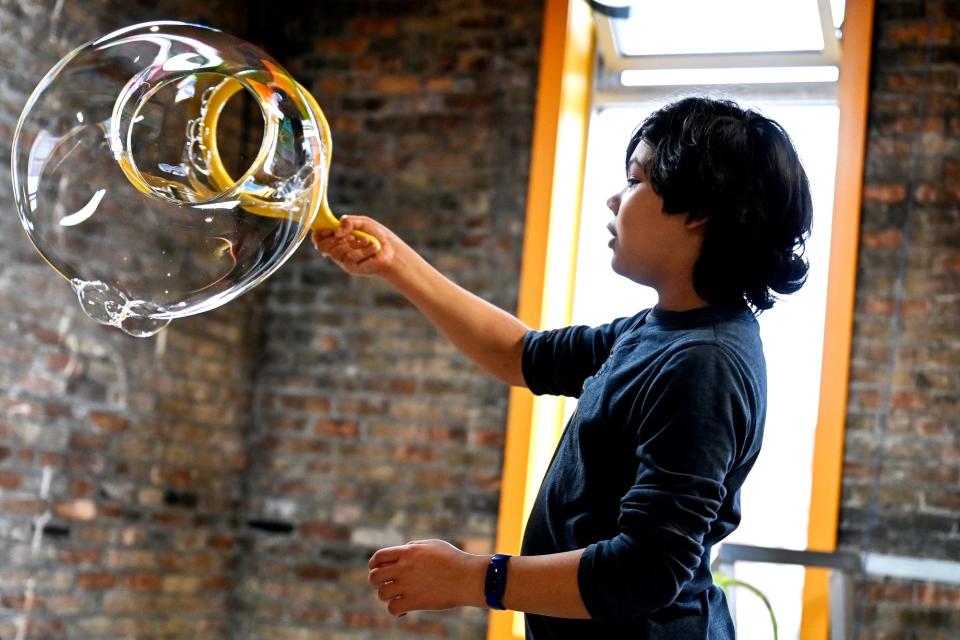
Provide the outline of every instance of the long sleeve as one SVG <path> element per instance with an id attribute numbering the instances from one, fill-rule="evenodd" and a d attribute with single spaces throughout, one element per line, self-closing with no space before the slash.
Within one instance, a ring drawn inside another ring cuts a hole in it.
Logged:
<path id="1" fill-rule="evenodd" d="M 544 331 L 529 331 L 525 337 L 522 361 L 522 369 L 525 381 L 532 392 L 538 395 L 546 394 L 579 397 L 584 381 L 598 370 L 607 358 L 618 336 L 629 326 L 638 322 L 639 315 L 631 318 L 621 318 L 611 323 L 597 327 L 576 326 Z"/>
<path id="2" fill-rule="evenodd" d="M 731 356 L 716 344 L 698 344 L 678 350 L 660 367 L 660 373 L 635 399 L 629 425 L 636 433 L 635 459 L 637 467 L 635 482 L 621 499 L 617 536 L 588 546 L 582 558 L 578 576 L 582 598 L 594 619 L 633 617 L 670 605 L 693 576 L 704 556 L 703 543 L 726 496 L 725 478 L 741 454 L 747 426 L 752 421 L 745 386 Z"/>

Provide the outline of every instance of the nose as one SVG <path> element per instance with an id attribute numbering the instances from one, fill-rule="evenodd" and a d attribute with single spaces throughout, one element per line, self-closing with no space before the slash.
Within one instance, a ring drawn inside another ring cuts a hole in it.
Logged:
<path id="1" fill-rule="evenodd" d="M 616 215 L 618 212 L 621 200 L 621 195 L 619 191 L 609 197 L 606 203 L 609 209 Z"/>

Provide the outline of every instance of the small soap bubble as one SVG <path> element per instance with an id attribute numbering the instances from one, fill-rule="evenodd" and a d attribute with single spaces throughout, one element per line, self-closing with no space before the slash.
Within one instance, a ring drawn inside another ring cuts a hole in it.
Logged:
<path id="1" fill-rule="evenodd" d="M 71 283 L 78 297 L 81 307 L 88 316 L 100 323 L 110 325 L 117 325 L 119 317 L 127 302 L 125 296 L 119 291 L 100 281 L 89 282 L 74 278 Z"/>
<path id="2" fill-rule="evenodd" d="M 95 320 L 138 336 L 152 335 L 176 318 L 199 313 L 226 303 L 261 282 L 286 261 L 306 237 L 322 201 L 330 152 L 322 135 L 323 115 L 306 93 L 271 57 L 247 42 L 208 27 L 174 22 L 155 22 L 125 28 L 76 48 L 44 76 L 27 102 L 14 133 L 12 157 L 13 186 L 20 219 L 29 238 L 48 263 L 71 283 L 86 314 Z"/>
<path id="3" fill-rule="evenodd" d="M 139 300 L 131 300 L 122 292 L 101 281 L 89 282 L 73 278 L 71 284 L 78 297 L 81 307 L 88 316 L 99 323 L 117 327 L 133 337 L 147 337 L 155 334 L 168 325 L 173 316 L 164 308 L 147 301 Z"/>
<path id="4" fill-rule="evenodd" d="M 155 334 L 167 326 L 171 321 L 169 317 L 161 317 L 167 314 L 164 309 L 145 301 L 136 300 L 128 303 L 119 321 L 119 327 L 126 333 L 134 337 L 148 337 Z"/>

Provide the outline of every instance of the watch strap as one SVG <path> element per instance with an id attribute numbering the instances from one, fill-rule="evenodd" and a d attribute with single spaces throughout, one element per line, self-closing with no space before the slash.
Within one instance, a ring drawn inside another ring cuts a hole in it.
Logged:
<path id="1" fill-rule="evenodd" d="M 505 592 L 507 578 L 508 562 L 511 556 L 506 554 L 495 554 L 491 558 L 486 571 L 484 585 L 484 594 L 487 605 L 493 609 L 504 610 L 502 599 Z"/>

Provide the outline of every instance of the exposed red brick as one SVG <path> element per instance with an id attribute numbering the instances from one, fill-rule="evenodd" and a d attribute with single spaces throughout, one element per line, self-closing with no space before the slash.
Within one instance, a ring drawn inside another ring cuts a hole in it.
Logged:
<path id="1" fill-rule="evenodd" d="M 0 504 L 0 511 L 11 514 L 28 514 L 39 515 L 45 511 L 48 505 L 47 501 L 38 499 L 21 499 L 5 498 Z M 0 488 L 16 488 L 14 487 L 5 487 L 0 481 Z M 0 480 L 2 480 L 4 471 L 0 470 Z"/>
<path id="2" fill-rule="evenodd" d="M 91 433 L 79 432 L 75 431 L 70 433 L 69 441 L 69 445 L 72 450 L 104 451 L 107 447 L 108 439 L 105 435 L 99 435 Z"/>
<path id="3" fill-rule="evenodd" d="M 307 624 L 322 625 L 330 621 L 337 614 L 333 611 L 322 606 L 314 606 L 310 607 L 302 607 L 294 608 L 291 613 L 293 621 L 303 624 Z"/>
<path id="4" fill-rule="evenodd" d="M 863 591 L 864 598 L 869 601 L 876 602 L 891 602 L 908 603 L 912 601 L 913 597 L 913 587 L 909 584 L 900 582 L 894 583 L 880 582 L 870 581 L 864 586 Z"/>
<path id="5" fill-rule="evenodd" d="M 73 479 L 70 483 L 70 492 L 73 497 L 87 497 L 94 490 L 96 486 L 94 482 L 86 478 L 79 478 L 77 479 Z"/>
<path id="6" fill-rule="evenodd" d="M 0 488 L 11 490 L 20 487 L 22 483 L 22 476 L 18 473 L 2 469 L 0 469 Z"/>
<path id="7" fill-rule="evenodd" d="M 863 200 L 866 202 L 875 202 L 886 203 L 901 202 L 905 200 L 907 195 L 907 190 L 905 184 L 865 184 L 863 190 Z"/>
<path id="8" fill-rule="evenodd" d="M 960 491 L 954 490 L 945 487 L 938 490 L 933 490 L 925 494 L 925 503 L 928 507 L 944 509 L 955 511 L 960 511 Z"/>
<path id="9" fill-rule="evenodd" d="M 64 637 L 65 627 L 64 621 L 56 618 L 41 619 L 34 617 L 30 617 L 25 624 L 25 633 L 27 638 L 57 638 Z"/>
<path id="10" fill-rule="evenodd" d="M 361 37 L 341 37 L 339 38 L 325 38 L 319 41 L 317 45 L 317 50 L 322 53 L 336 55 L 354 55 L 362 53 L 366 51 L 369 45 L 369 40 Z"/>
<path id="11" fill-rule="evenodd" d="M 56 332 L 38 324 L 30 323 L 20 323 L 19 332 L 26 337 L 31 337 L 38 342 L 50 345 L 59 345 L 60 339 Z"/>
<path id="12" fill-rule="evenodd" d="M 405 464 L 417 464 L 428 463 L 436 460 L 438 456 L 435 449 L 428 447 L 417 447 L 404 445 L 396 447 L 393 454 L 393 459 L 398 462 Z"/>
<path id="13" fill-rule="evenodd" d="M 224 592 L 229 590 L 235 585 L 235 579 L 230 575 L 222 575 L 218 576 L 213 576 L 205 577 L 200 580 L 199 590 L 204 593 L 213 592 Z"/>
<path id="14" fill-rule="evenodd" d="M 58 555 L 60 562 L 67 564 L 100 564 L 102 556 L 101 550 L 97 549 L 61 549 Z"/>
<path id="15" fill-rule="evenodd" d="M 121 576 L 119 583 L 119 587 L 133 591 L 146 592 L 155 592 L 160 590 L 162 582 L 162 578 L 160 574 L 154 573 L 134 573 Z"/>
<path id="16" fill-rule="evenodd" d="M 92 411 L 89 416 L 91 424 L 97 429 L 115 433 L 125 431 L 129 426 L 128 420 L 120 416 L 96 411 Z"/>
<path id="17" fill-rule="evenodd" d="M 336 580 L 341 577 L 341 573 L 338 569 L 326 566 L 314 565 L 302 565 L 296 568 L 296 577 L 307 580 Z"/>
<path id="18" fill-rule="evenodd" d="M 365 16 L 351 20 L 347 24 L 347 31 L 361 35 L 380 36 L 392 36 L 397 35 L 399 28 L 399 20 L 394 17 L 369 17 Z"/>
<path id="19" fill-rule="evenodd" d="M 387 614 L 381 614 L 379 615 L 367 612 L 351 611 L 344 611 L 343 616 L 344 624 L 349 627 L 368 629 L 388 629 L 393 627 L 394 623 L 391 617 Z"/>
<path id="20" fill-rule="evenodd" d="M 306 522 L 299 525 L 299 530 L 305 537 L 322 540 L 333 541 L 344 541 L 349 539 L 350 535 L 350 529 L 346 527 L 325 522 Z"/>
<path id="21" fill-rule="evenodd" d="M 954 25 L 947 23 L 940 23 L 933 25 L 927 20 L 919 22 L 897 23 L 886 26 L 881 36 L 883 41 L 890 44 L 909 45 L 950 44 L 954 33 Z"/>
<path id="22" fill-rule="evenodd" d="M 922 72 L 892 72 L 884 75 L 884 87 L 890 91 L 903 92 L 920 92 L 924 87 L 924 78 Z"/>
<path id="23" fill-rule="evenodd" d="M 915 600 L 916 604 L 926 607 L 937 607 L 956 611 L 960 610 L 960 587 L 951 585 L 941 585 L 925 583 L 926 584 L 917 584 L 915 592 Z"/>
<path id="24" fill-rule="evenodd" d="M 927 316 L 932 311 L 932 305 L 929 299 L 916 299 L 912 300 L 904 300 L 901 304 L 901 310 L 903 315 L 917 317 Z"/>
<path id="25" fill-rule="evenodd" d="M 236 544 L 236 540 L 235 536 L 229 535 L 215 535 L 208 536 L 207 543 L 207 547 L 220 551 L 228 551 L 234 548 Z"/>
<path id="26" fill-rule="evenodd" d="M 411 94 L 421 90 L 421 82 L 419 76 L 413 75 L 381 75 L 375 79 L 372 86 L 372 90 L 376 92 L 388 95 L 395 94 Z"/>
<path id="27" fill-rule="evenodd" d="M 78 573 L 74 580 L 74 584 L 77 588 L 87 590 L 98 590 L 109 589 L 115 586 L 117 577 L 113 574 L 100 572 L 92 572 L 90 573 Z"/>
<path id="28" fill-rule="evenodd" d="M 59 468 L 63 463 L 63 456 L 56 452 L 46 451 L 41 451 L 39 454 L 39 460 L 42 465 L 51 467 L 52 468 Z"/>
<path id="29" fill-rule="evenodd" d="M 899 229 L 870 229 L 864 231 L 862 237 L 864 246 L 868 248 L 884 248 L 895 249 L 900 247 L 902 242 L 902 235 Z"/>
<path id="30" fill-rule="evenodd" d="M 870 315 L 890 316 L 893 312 L 895 307 L 895 301 L 888 299 L 873 297 L 868 297 L 865 303 L 864 311 Z"/>
<path id="31" fill-rule="evenodd" d="M 314 433 L 318 435 L 333 436 L 344 438 L 355 438 L 359 432 L 359 426 L 355 421 L 337 420 L 319 420 L 314 423 Z"/>

